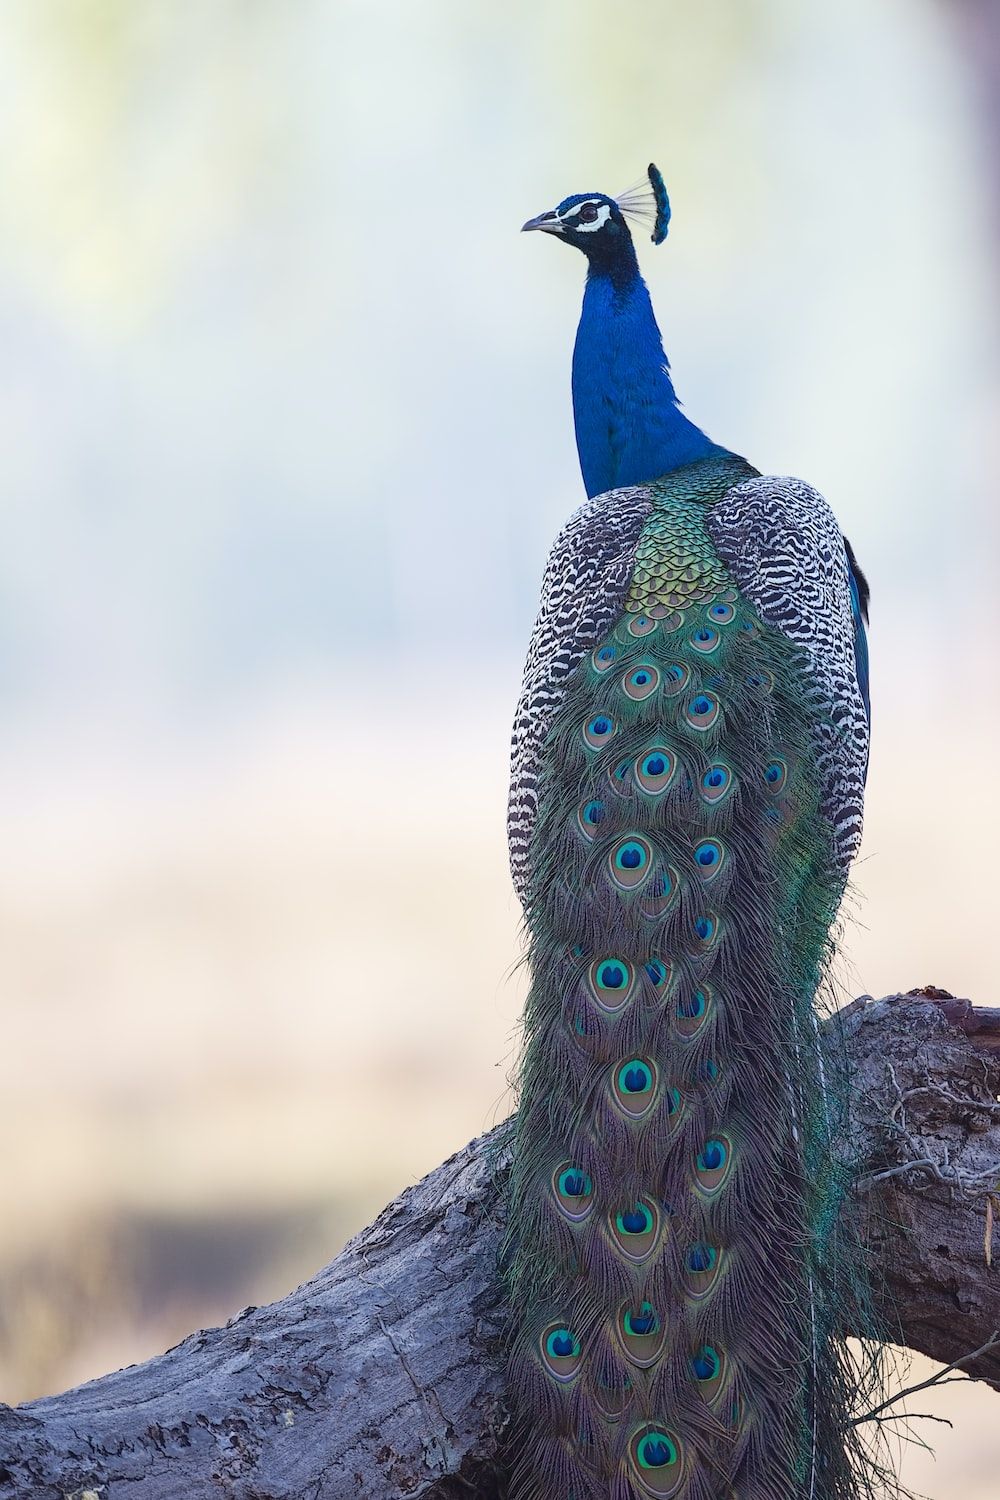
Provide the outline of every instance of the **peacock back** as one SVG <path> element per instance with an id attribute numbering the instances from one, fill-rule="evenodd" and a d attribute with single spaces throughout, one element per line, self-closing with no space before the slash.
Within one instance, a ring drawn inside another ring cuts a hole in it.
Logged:
<path id="1" fill-rule="evenodd" d="M 524 902 L 531 968 L 505 1261 L 513 1308 L 510 1365 L 516 1500 L 840 1500 L 859 1492 L 851 1461 L 850 1386 L 839 1336 L 857 1281 L 842 1224 L 843 1175 L 829 1144 L 843 1090 L 821 1054 L 814 1011 L 847 868 L 859 835 L 868 725 L 855 670 L 850 584 L 843 542 L 825 501 L 798 481 L 762 479 L 745 461 L 729 456 L 696 462 L 655 482 L 588 501 L 558 539 L 549 562 L 515 727 L 510 820 L 512 868 Z"/>

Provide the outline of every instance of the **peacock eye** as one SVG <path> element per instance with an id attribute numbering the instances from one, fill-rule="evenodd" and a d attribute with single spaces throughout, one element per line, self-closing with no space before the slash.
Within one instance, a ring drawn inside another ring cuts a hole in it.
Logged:
<path id="1" fill-rule="evenodd" d="M 585 203 L 579 210 L 579 219 L 583 222 L 594 222 L 598 216 L 598 208 L 596 204 L 592 203 Z"/>

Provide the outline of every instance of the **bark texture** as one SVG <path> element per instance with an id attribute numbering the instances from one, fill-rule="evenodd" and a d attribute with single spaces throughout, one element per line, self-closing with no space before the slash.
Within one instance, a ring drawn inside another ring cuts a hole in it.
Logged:
<path id="1" fill-rule="evenodd" d="M 504 1414 L 496 1348 L 505 1310 L 494 1277 L 505 1169 L 504 1127 L 466 1147 L 395 1201 L 322 1272 L 277 1304 L 246 1309 L 223 1328 L 196 1333 L 168 1353 L 69 1392 L 0 1411 L 0 1500 L 296 1500 L 499 1499 L 503 1489 L 498 1443 Z M 866 1217 L 876 1265 L 884 1269 L 884 1309 L 900 1341 L 945 1363 L 981 1347 L 1000 1326 L 1000 1273 L 987 1248 L 1000 1166 L 1000 1011 L 985 1011 L 930 989 L 884 1000 L 860 999 L 840 1016 L 856 1079 L 853 1112 L 844 1148 L 858 1164 L 857 1204 Z M 977 1378 L 1000 1382 L 1000 1349 L 969 1367 Z"/>

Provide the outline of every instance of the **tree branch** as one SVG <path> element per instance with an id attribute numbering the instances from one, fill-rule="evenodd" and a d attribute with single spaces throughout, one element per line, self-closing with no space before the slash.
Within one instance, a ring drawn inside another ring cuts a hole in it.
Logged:
<path id="1" fill-rule="evenodd" d="M 504 1126 L 461 1151 L 396 1200 L 323 1271 L 277 1304 L 245 1310 L 225 1327 L 198 1333 L 163 1355 L 63 1394 L 0 1411 L 0 1500 L 177 1500 L 398 1500 L 495 1500 L 501 1492 L 496 1448 L 503 1410 L 496 1347 L 505 1309 L 494 1279 L 505 1169 Z M 863 1192 L 857 1197 L 874 1263 L 882 1272 L 881 1308 L 901 1342 L 983 1380 L 1000 1383 L 1000 1352 L 989 1336 L 1000 1326 L 1000 1278 L 985 1263 L 986 1201 L 1000 1178 L 1000 1011 L 981 1010 L 936 990 L 874 1001 L 865 996 L 829 1025 L 843 1027 L 854 1073 L 853 1111 L 843 1149 L 861 1164 Z"/>

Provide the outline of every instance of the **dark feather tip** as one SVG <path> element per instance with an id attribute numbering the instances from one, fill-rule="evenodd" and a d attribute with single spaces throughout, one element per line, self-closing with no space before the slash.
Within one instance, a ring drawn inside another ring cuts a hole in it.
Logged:
<path id="1" fill-rule="evenodd" d="M 648 176 L 656 204 L 656 218 L 651 241 L 658 246 L 667 236 L 671 213 L 668 195 L 662 175 L 654 163 L 648 165 Z"/>

